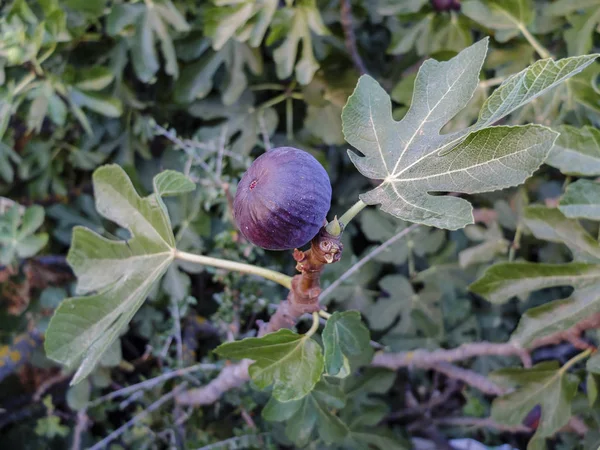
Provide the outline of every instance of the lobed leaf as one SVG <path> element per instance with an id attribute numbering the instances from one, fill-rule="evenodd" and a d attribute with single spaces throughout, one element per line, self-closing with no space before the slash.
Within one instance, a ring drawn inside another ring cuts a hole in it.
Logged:
<path id="1" fill-rule="evenodd" d="M 74 228 L 72 244 L 67 259 L 78 279 L 77 293 L 84 296 L 65 299 L 57 309 L 49 325 L 45 342 L 46 353 L 48 357 L 69 367 L 80 365 L 70 384 L 76 384 L 86 377 L 100 360 L 105 351 L 111 346 L 139 308 L 152 288 L 165 272 L 173 260 L 175 242 L 166 208 L 156 193 L 144 198 L 138 195 L 126 174 L 118 165 L 107 165 L 94 171 L 93 181 L 97 210 L 101 215 L 131 232 L 131 238 L 126 241 L 109 240 L 86 228 L 78 226 Z"/>
<path id="2" fill-rule="evenodd" d="M 500 189 L 520 184 L 536 170 L 545 159 L 558 135 L 550 129 L 537 125 L 518 127 L 487 127 L 592 63 L 597 55 L 564 59 L 559 61 L 543 60 L 508 78 L 484 103 L 476 124 L 467 129 L 447 134 L 439 134 L 446 123 L 468 104 L 478 84 L 479 75 L 487 49 L 487 38 L 461 51 L 456 57 L 444 62 L 428 60 L 423 63 L 416 78 L 412 105 L 400 123 L 392 119 L 390 98 L 374 79 L 367 76 L 361 77 L 354 92 L 349 98 L 342 114 L 343 130 L 346 140 L 365 156 L 348 151 L 350 158 L 361 173 L 370 178 L 383 180 L 379 187 L 359 197 L 367 204 L 382 204 L 381 209 L 402 219 L 448 229 L 457 229 L 473 221 L 470 202 L 457 197 L 433 195 L 442 192 L 478 193 Z"/>

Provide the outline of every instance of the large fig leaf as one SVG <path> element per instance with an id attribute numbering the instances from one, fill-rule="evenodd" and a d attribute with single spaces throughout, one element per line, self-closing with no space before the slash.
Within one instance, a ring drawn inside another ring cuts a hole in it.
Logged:
<path id="1" fill-rule="evenodd" d="M 85 296 L 70 298 L 62 302 L 51 321 L 46 336 L 45 346 L 48 357 L 70 367 L 80 364 L 71 384 L 79 382 L 89 374 L 108 347 L 112 344 L 140 307 L 153 286 L 166 271 L 174 257 L 175 241 L 167 211 L 159 195 L 183 192 L 191 188 L 190 183 L 171 171 L 158 175 L 155 179 L 156 192 L 142 199 L 136 192 L 126 173 L 117 165 L 107 165 L 94 171 L 93 180 L 97 211 L 103 216 L 131 232 L 131 238 L 125 242 L 107 239 L 84 227 L 75 226 L 72 244 L 67 260 L 78 279 L 77 293 Z"/>
<path id="2" fill-rule="evenodd" d="M 479 81 L 479 75 L 487 49 L 487 38 L 463 50 L 449 61 L 439 62 L 431 59 L 424 62 L 416 78 L 412 104 L 404 118 L 399 122 L 393 121 L 389 96 L 374 79 L 368 76 L 362 76 L 342 112 L 343 130 L 346 140 L 365 156 L 349 151 L 350 158 L 361 173 L 369 178 L 383 180 L 377 188 L 359 196 L 366 204 L 382 204 L 382 210 L 402 219 L 448 229 L 457 229 L 473 222 L 470 202 L 457 197 L 432 195 L 441 192 L 477 193 L 496 190 L 520 184 L 535 171 L 546 158 L 558 134 L 543 126 L 531 125 L 516 127 L 488 127 L 493 123 L 580 71 L 593 62 L 597 55 L 568 58 L 557 61 L 541 60 L 521 72 L 510 77 L 487 99 L 482 108 L 477 123 L 466 129 L 446 134 L 439 134 L 442 129 L 471 99 Z"/>

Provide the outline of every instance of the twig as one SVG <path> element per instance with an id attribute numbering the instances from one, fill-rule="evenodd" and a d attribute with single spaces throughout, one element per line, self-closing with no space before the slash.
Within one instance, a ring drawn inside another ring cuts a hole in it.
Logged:
<path id="1" fill-rule="evenodd" d="M 533 430 L 523 425 L 510 426 L 498 423 L 490 418 L 455 417 L 446 417 L 444 418 L 439 418 L 433 419 L 433 422 L 438 425 L 456 426 L 460 426 L 476 428 L 486 428 L 513 433 L 532 433 Z"/>
<path id="2" fill-rule="evenodd" d="M 177 360 L 178 368 L 182 368 L 183 364 L 183 344 L 182 339 L 180 317 L 179 310 L 179 306 L 177 301 L 173 296 L 172 301 L 172 313 L 174 324 L 174 336 L 176 343 Z"/>
<path id="3" fill-rule="evenodd" d="M 89 419 L 86 413 L 86 409 L 79 411 L 77 415 L 76 424 L 75 428 L 74 428 L 72 444 L 71 450 L 81 450 L 81 437 L 83 433 L 88 428 Z"/>
<path id="4" fill-rule="evenodd" d="M 201 370 L 214 370 L 218 369 L 218 365 L 208 364 L 197 364 L 186 368 L 178 369 L 144 381 L 115 391 L 101 397 L 87 404 L 87 408 L 95 406 L 102 403 L 102 402 L 129 395 L 139 390 L 152 388 L 161 383 L 173 378 L 183 376 L 190 373 Z"/>
<path id="5" fill-rule="evenodd" d="M 345 38 L 345 45 L 352 59 L 354 65 L 358 72 L 362 75 L 367 73 L 366 68 L 359 54 L 357 49 L 355 33 L 354 34 L 352 19 L 352 14 L 350 0 L 340 0 L 340 5 L 341 23 Z"/>
<path id="6" fill-rule="evenodd" d="M 388 247 L 396 242 L 417 228 L 420 224 L 413 224 L 402 230 L 374 249 L 355 264 L 324 290 L 321 292 L 320 299 L 322 300 L 332 293 L 338 286 L 364 266 L 368 262 L 384 251 Z"/>
<path id="7" fill-rule="evenodd" d="M 88 449 L 89 450 L 99 450 L 106 447 L 112 441 L 117 438 L 131 427 L 148 416 L 152 412 L 161 407 L 162 405 L 176 397 L 176 395 L 187 386 L 187 382 L 184 382 L 170 392 L 161 397 L 147 408 L 143 411 L 135 416 L 130 420 L 116 430 L 111 433 L 103 439 Z"/>
<path id="8" fill-rule="evenodd" d="M 242 436 L 235 436 L 231 438 L 212 444 L 207 445 L 195 450 L 213 450 L 221 448 L 243 448 L 241 447 L 231 446 L 231 444 L 239 443 L 239 441 L 243 441 L 249 444 L 250 439 L 255 438 L 259 441 L 263 437 L 267 436 L 271 433 L 265 432 L 264 433 L 244 435 Z"/>
<path id="9" fill-rule="evenodd" d="M 474 342 L 476 343 L 466 343 L 454 349 L 440 349 L 431 351 L 423 350 L 395 353 L 382 353 L 375 355 L 372 365 L 385 367 L 393 369 L 404 367 L 412 366 L 424 368 L 429 368 L 441 362 L 454 362 L 469 359 L 473 357 L 485 355 L 508 356 L 522 356 L 522 360 L 527 352 L 516 344 L 510 342 L 506 343 Z"/>
<path id="10" fill-rule="evenodd" d="M 264 119 L 264 110 L 260 110 L 258 114 L 258 120 L 261 133 L 263 140 L 263 144 L 265 148 L 266 152 L 267 151 L 271 150 L 271 144 L 268 132 L 267 131 Z"/>
<path id="11" fill-rule="evenodd" d="M 375 355 L 372 365 L 395 369 L 412 366 L 423 368 L 432 368 L 437 364 L 443 362 L 453 362 L 466 360 L 474 357 L 490 355 L 503 356 L 519 356 L 525 367 L 531 367 L 531 359 L 529 352 L 540 347 L 557 344 L 563 341 L 569 342 L 578 348 L 584 347 L 579 336 L 586 330 L 600 328 L 600 312 L 579 322 L 569 329 L 553 333 L 547 336 L 536 339 L 528 346 L 524 348 L 514 342 L 500 343 L 480 342 L 464 344 L 454 349 L 441 349 L 430 351 L 422 350 L 394 353 L 380 353 Z M 588 349 L 590 344 L 585 343 Z"/>
<path id="12" fill-rule="evenodd" d="M 504 394 L 508 391 L 494 383 L 486 377 L 473 371 L 456 366 L 445 362 L 441 362 L 430 367 L 434 370 L 444 374 L 450 378 L 460 380 L 486 394 L 498 396 Z"/>
<path id="13" fill-rule="evenodd" d="M 32 398 L 33 398 L 34 402 L 38 402 L 42 397 L 50 388 L 56 384 L 63 382 L 71 378 L 72 373 L 59 373 L 43 382 L 37 389 Z"/>

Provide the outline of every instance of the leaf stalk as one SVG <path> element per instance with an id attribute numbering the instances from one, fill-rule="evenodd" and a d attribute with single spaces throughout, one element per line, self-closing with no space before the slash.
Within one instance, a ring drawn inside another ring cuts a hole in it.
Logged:
<path id="1" fill-rule="evenodd" d="M 320 323 L 319 318 L 319 312 L 313 312 L 312 314 L 313 322 L 311 328 L 306 332 L 305 337 L 307 339 L 314 335 L 318 329 Z"/>
<path id="2" fill-rule="evenodd" d="M 203 265 L 259 276 L 277 283 L 290 290 L 292 277 L 273 270 L 249 264 L 201 255 L 194 254 L 181 251 L 175 249 L 174 256 L 177 259 Z"/>
<path id="3" fill-rule="evenodd" d="M 568 361 L 561 367 L 559 371 L 561 376 L 562 375 L 567 372 L 567 370 L 577 363 L 578 362 L 590 356 L 593 350 L 593 349 L 590 348 L 576 355 Z"/>
<path id="4" fill-rule="evenodd" d="M 361 200 L 359 200 L 351 207 L 338 219 L 341 223 L 344 228 L 359 212 L 360 212 L 368 205 Z"/>
<path id="5" fill-rule="evenodd" d="M 544 59 L 553 58 L 553 55 L 532 35 L 523 23 L 519 23 L 518 27 L 520 31 L 525 38 L 540 56 Z"/>

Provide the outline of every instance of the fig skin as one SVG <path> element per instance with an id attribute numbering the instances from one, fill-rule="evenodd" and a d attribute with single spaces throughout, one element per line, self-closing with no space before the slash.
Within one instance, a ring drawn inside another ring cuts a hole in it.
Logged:
<path id="1" fill-rule="evenodd" d="M 268 250 L 282 250 L 298 248 L 309 242 L 319 231 L 323 225 L 330 207 L 332 190 L 328 174 L 320 163 L 310 153 L 291 147 L 279 147 L 266 152 L 255 160 L 240 180 L 234 200 L 234 219 L 241 233 L 253 244 Z"/>

